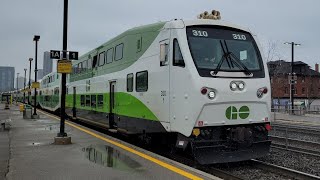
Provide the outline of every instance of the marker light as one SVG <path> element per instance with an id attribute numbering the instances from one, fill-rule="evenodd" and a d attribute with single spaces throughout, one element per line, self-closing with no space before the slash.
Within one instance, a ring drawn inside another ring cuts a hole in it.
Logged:
<path id="1" fill-rule="evenodd" d="M 216 95 L 217 94 L 213 91 L 210 91 L 208 94 L 208 98 L 210 99 L 214 99 Z"/>
<path id="2" fill-rule="evenodd" d="M 240 82 L 238 85 L 238 87 L 241 91 L 242 90 L 244 89 L 244 83 Z"/>
<path id="3" fill-rule="evenodd" d="M 205 95 L 207 92 L 207 88 L 203 87 L 201 90 L 201 94 Z"/>
<path id="4" fill-rule="evenodd" d="M 259 88 L 257 91 L 257 97 L 260 98 L 264 95 L 262 94 L 266 94 L 268 91 L 269 90 L 265 87 L 261 87 L 263 88 Z"/>
<path id="5" fill-rule="evenodd" d="M 230 85 L 230 87 L 232 91 L 236 90 L 237 86 L 238 85 L 234 82 L 233 81 Z"/>
<path id="6" fill-rule="evenodd" d="M 270 131 L 272 129 L 270 124 L 265 124 L 265 127 L 267 131 Z"/>

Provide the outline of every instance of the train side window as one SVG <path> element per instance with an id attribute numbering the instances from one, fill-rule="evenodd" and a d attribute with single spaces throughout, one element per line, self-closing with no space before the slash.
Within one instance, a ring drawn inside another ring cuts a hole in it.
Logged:
<path id="1" fill-rule="evenodd" d="M 96 95 L 91 95 L 91 106 L 92 108 L 96 108 Z"/>
<path id="2" fill-rule="evenodd" d="M 105 52 L 103 52 L 99 54 L 99 59 L 98 66 L 103 66 L 105 63 L 105 54 L 104 56 Z"/>
<path id="3" fill-rule="evenodd" d="M 92 67 L 93 68 L 97 67 L 97 56 L 96 54 L 93 58 Z"/>
<path id="4" fill-rule="evenodd" d="M 185 63 L 181 52 L 179 44 L 177 40 L 178 39 L 174 39 L 173 44 L 173 66 L 176 66 L 185 67 Z"/>
<path id="5" fill-rule="evenodd" d="M 106 62 L 107 64 L 112 63 L 113 59 L 113 48 L 111 48 L 107 50 L 106 55 Z"/>
<path id="6" fill-rule="evenodd" d="M 129 74 L 127 76 L 127 92 L 133 92 L 133 73 Z"/>
<path id="7" fill-rule="evenodd" d="M 146 92 L 148 89 L 148 71 L 144 71 L 140 72 L 137 72 L 136 75 L 136 91 L 139 92 Z"/>
<path id="8" fill-rule="evenodd" d="M 168 60 L 169 44 L 165 43 L 161 44 L 160 45 L 160 66 L 166 66 L 168 63 L 167 64 Z"/>
<path id="9" fill-rule="evenodd" d="M 142 38 L 140 35 L 137 39 L 137 53 L 141 51 L 142 49 Z"/>
<path id="10" fill-rule="evenodd" d="M 122 43 L 118 45 L 115 47 L 115 61 L 120 60 L 123 58 L 123 50 L 124 44 Z"/>
<path id="11" fill-rule="evenodd" d="M 82 66 L 84 73 L 87 69 L 87 61 L 83 61 L 82 64 Z"/>
<path id="12" fill-rule="evenodd" d="M 92 69 L 92 61 L 90 57 L 87 61 L 87 65 L 88 69 Z"/>
<path id="13" fill-rule="evenodd" d="M 98 95 L 97 98 L 98 103 L 98 107 L 103 107 L 103 95 Z"/>
<path id="14" fill-rule="evenodd" d="M 82 94 L 80 98 L 81 106 L 85 106 L 85 96 L 83 95 Z"/>
<path id="15" fill-rule="evenodd" d="M 86 106 L 89 106 L 90 108 L 90 95 L 86 95 Z"/>

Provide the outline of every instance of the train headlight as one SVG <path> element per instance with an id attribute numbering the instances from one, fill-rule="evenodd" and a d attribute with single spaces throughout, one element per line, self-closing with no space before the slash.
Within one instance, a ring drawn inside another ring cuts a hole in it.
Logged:
<path id="1" fill-rule="evenodd" d="M 230 87 L 231 90 L 234 91 L 237 89 L 237 84 L 235 82 L 231 82 Z"/>
<path id="2" fill-rule="evenodd" d="M 245 86 L 244 83 L 240 82 L 238 85 L 239 90 L 243 90 Z"/>
<path id="3" fill-rule="evenodd" d="M 211 91 L 213 90 L 209 91 L 208 96 L 209 99 L 214 99 L 216 95 L 215 91 Z"/>

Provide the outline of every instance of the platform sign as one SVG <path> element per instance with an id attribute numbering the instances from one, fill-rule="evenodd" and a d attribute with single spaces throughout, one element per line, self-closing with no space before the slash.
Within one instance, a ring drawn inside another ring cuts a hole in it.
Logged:
<path id="1" fill-rule="evenodd" d="M 32 82 L 31 88 L 40 88 L 40 83 L 38 82 Z"/>
<path id="2" fill-rule="evenodd" d="M 64 73 L 68 74 L 72 73 L 72 64 L 70 60 L 58 60 L 57 65 L 57 72 L 60 73 Z"/>
<path id="3" fill-rule="evenodd" d="M 69 59 L 72 60 L 78 60 L 78 52 L 73 51 L 69 51 Z"/>
<path id="4" fill-rule="evenodd" d="M 60 51 L 56 50 L 50 50 L 50 58 L 53 59 L 61 59 L 61 56 L 60 58 L 61 54 Z"/>

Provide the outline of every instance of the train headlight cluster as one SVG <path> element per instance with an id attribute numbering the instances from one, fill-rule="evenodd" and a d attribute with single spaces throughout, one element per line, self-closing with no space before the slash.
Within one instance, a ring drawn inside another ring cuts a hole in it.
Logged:
<path id="1" fill-rule="evenodd" d="M 239 90 L 241 91 L 245 89 L 245 83 L 241 81 L 232 81 L 230 84 L 230 88 L 232 91 Z"/>
<path id="2" fill-rule="evenodd" d="M 212 100 L 213 99 L 216 97 L 216 93 L 214 89 L 209 88 L 205 87 L 204 87 L 202 88 L 201 89 L 201 94 L 203 95 L 207 95 L 208 98 Z"/>

